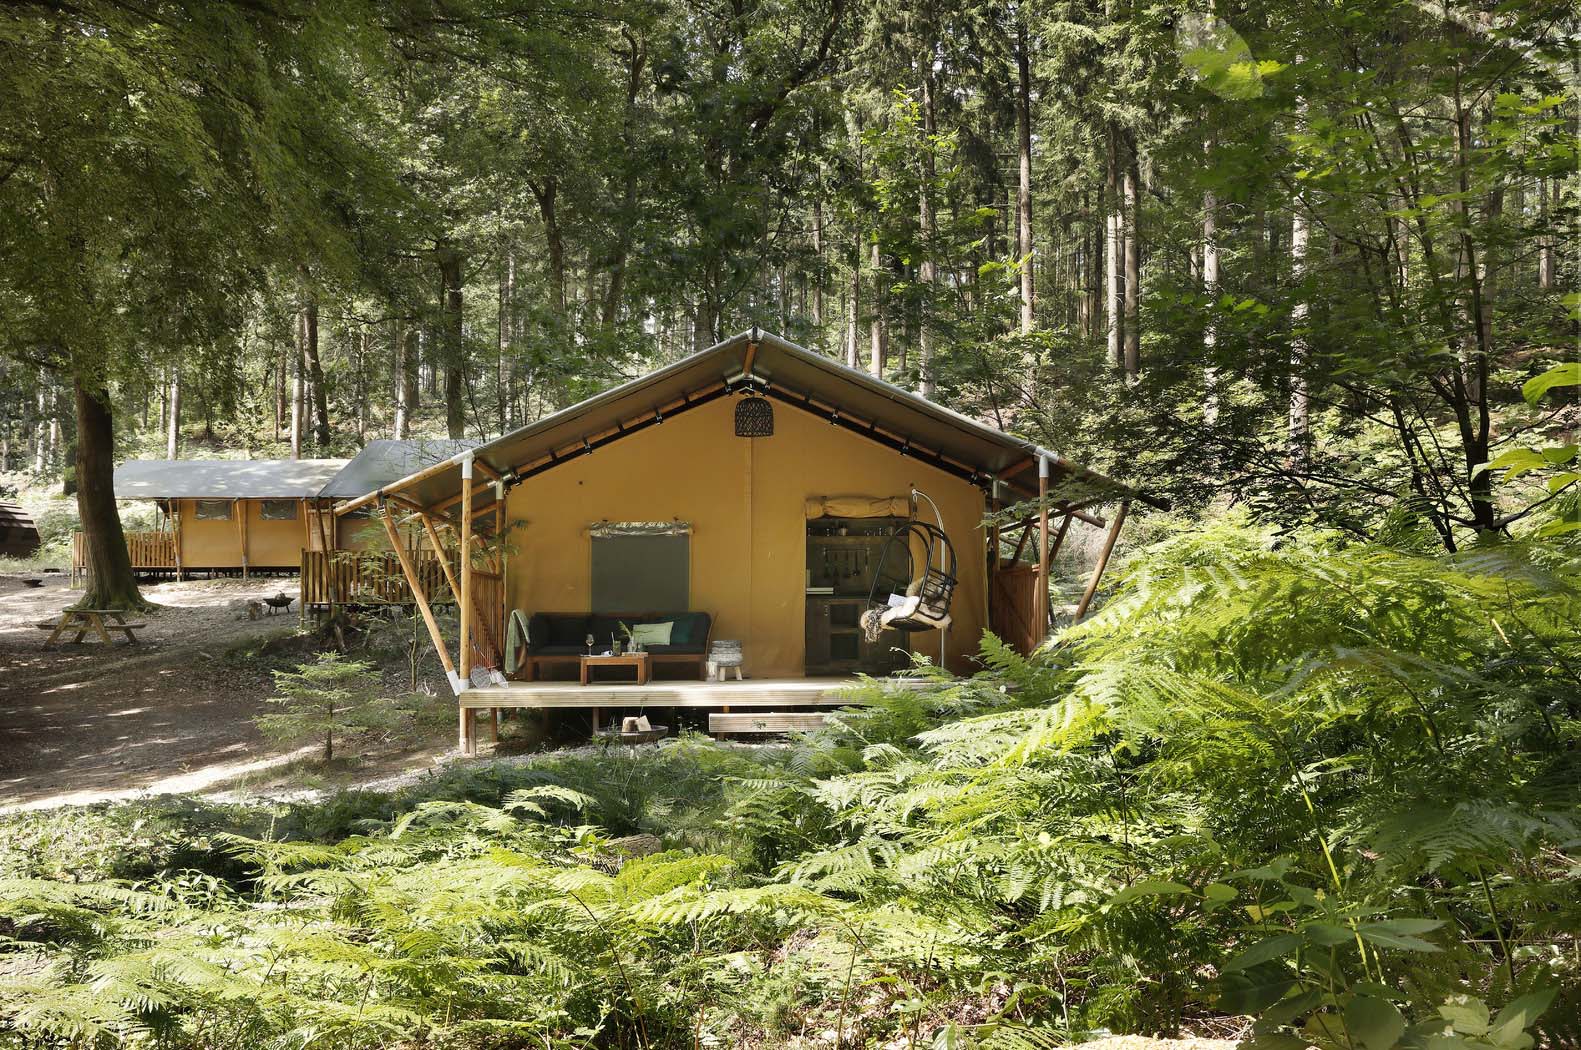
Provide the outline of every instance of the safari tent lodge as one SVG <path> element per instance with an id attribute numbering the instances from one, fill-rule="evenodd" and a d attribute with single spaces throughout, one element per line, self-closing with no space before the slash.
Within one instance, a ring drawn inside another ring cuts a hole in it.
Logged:
<path id="1" fill-rule="evenodd" d="M 967 674 L 987 628 L 1026 652 L 1047 636 L 1049 559 L 1074 523 L 1104 529 L 1103 551 L 1074 615 L 1083 615 L 1133 500 L 1154 501 L 1051 452 L 780 338 L 754 329 L 336 506 L 338 517 L 372 513 L 400 564 L 460 704 L 460 746 L 474 750 L 476 711 L 506 708 L 593 708 L 639 707 L 810 708 L 839 704 L 841 689 L 859 673 L 884 674 L 906 666 L 916 656 Z M 452 652 L 432 611 L 432 595 L 405 536 L 423 535 L 458 603 L 459 638 Z"/>
<path id="2" fill-rule="evenodd" d="M 178 577 L 198 571 L 297 572 L 303 548 L 323 542 L 323 528 L 333 517 L 327 513 L 318 521 L 318 491 L 348 463 L 342 459 L 308 459 L 300 460 L 136 460 L 120 464 L 113 475 L 117 499 L 154 501 L 160 511 L 160 528 L 126 533 L 133 570 L 147 572 L 170 571 Z M 81 535 L 76 536 L 73 554 L 74 573 L 81 574 Z"/>

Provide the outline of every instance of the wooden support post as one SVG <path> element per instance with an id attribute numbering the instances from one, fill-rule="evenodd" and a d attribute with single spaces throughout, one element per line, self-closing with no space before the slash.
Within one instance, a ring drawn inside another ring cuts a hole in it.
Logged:
<path id="1" fill-rule="evenodd" d="M 381 515 L 391 547 L 399 562 L 420 614 L 424 621 L 436 651 L 458 697 L 458 748 L 464 754 L 474 754 L 476 750 L 474 712 L 459 704 L 464 679 L 458 676 L 431 608 L 410 554 L 400 537 L 388 506 L 381 501 Z"/>
<path id="2" fill-rule="evenodd" d="M 167 505 L 171 516 L 177 581 L 182 581 L 184 577 L 184 567 L 182 542 L 180 500 L 172 500 Z"/>
<path id="3" fill-rule="evenodd" d="M 1081 600 L 1074 614 L 1073 622 L 1080 622 L 1085 615 L 1095 595 L 1122 526 L 1127 516 L 1130 504 L 1130 500 L 1123 500 L 1108 532 L 1098 559 Z"/>
<path id="4" fill-rule="evenodd" d="M 419 612 L 426 625 L 443 667 L 450 674 L 454 674 L 455 666 L 449 655 L 426 594 L 421 585 L 421 580 L 404 545 L 401 541 L 391 514 L 386 505 L 381 516 L 391 545 L 397 557 L 412 593 Z"/>
<path id="5" fill-rule="evenodd" d="M 241 569 L 243 579 L 247 579 L 249 575 L 248 541 L 247 520 L 247 507 L 245 501 L 238 499 L 233 501 L 233 508 L 237 517 L 240 546 Z"/>
<path id="6" fill-rule="evenodd" d="M 1038 562 L 1034 617 L 1034 623 L 1038 624 L 1042 636 L 1046 638 L 1049 613 L 1049 567 L 1050 559 L 1048 517 L 1048 491 L 1050 468 L 1047 456 L 1038 456 L 1039 489 L 1038 540 Z"/>
<path id="7" fill-rule="evenodd" d="M 1022 526 L 1020 535 L 1010 561 L 1012 564 L 1020 561 L 1022 553 L 1032 532 L 1031 522 Z"/>
<path id="8" fill-rule="evenodd" d="M 431 547 L 439 563 L 452 595 L 459 595 L 459 586 L 455 575 L 451 568 L 446 554 L 442 545 L 431 517 L 425 512 L 420 512 L 419 517 L 422 522 Z"/>
<path id="9" fill-rule="evenodd" d="M 324 551 L 327 558 L 333 547 L 326 529 L 325 517 L 323 507 L 318 507 L 315 513 L 317 520 L 320 544 L 322 550 Z"/>
<path id="10" fill-rule="evenodd" d="M 462 493 L 459 544 L 460 573 L 459 604 L 459 659 L 458 673 L 463 682 L 469 682 L 472 665 L 471 643 L 472 623 L 472 566 L 471 549 L 473 514 L 473 458 L 469 455 L 461 463 L 461 483 Z"/>

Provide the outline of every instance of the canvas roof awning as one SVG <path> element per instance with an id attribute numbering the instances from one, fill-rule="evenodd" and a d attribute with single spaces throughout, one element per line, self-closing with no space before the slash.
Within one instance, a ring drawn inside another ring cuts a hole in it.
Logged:
<path id="1" fill-rule="evenodd" d="M 343 459 L 305 459 L 301 460 L 134 460 L 121 464 L 114 472 L 115 496 L 120 499 L 192 499 L 307 498 L 317 496 L 325 484 L 348 463 Z"/>
<path id="2" fill-rule="evenodd" d="M 1037 493 L 1039 456 L 1049 459 L 1052 485 L 1066 504 L 1085 505 L 1133 498 L 1164 508 L 1165 502 L 1136 491 L 1024 439 L 994 428 L 773 334 L 752 329 L 472 449 L 473 460 L 484 467 L 483 482 L 496 475 L 510 485 L 695 406 L 750 386 L 781 403 L 828 417 L 830 421 L 986 487 L 998 479 L 1012 499 Z M 459 471 L 443 469 L 443 464 L 420 471 L 337 507 L 341 513 L 372 502 L 384 493 L 397 493 L 409 504 L 426 508 L 442 507 L 460 497 Z M 464 452 L 449 460 L 459 465 Z"/>
<path id="3" fill-rule="evenodd" d="M 475 441 L 448 439 L 381 439 L 370 442 L 322 487 L 318 494 L 324 498 L 343 499 L 357 497 L 389 485 L 435 464 L 446 461 L 458 454 L 477 445 Z"/>

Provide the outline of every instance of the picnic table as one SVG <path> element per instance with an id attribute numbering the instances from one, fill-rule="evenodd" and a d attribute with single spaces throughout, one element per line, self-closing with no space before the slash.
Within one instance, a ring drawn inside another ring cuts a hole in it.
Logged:
<path id="1" fill-rule="evenodd" d="M 127 623 L 125 612 L 118 610 L 98 610 L 69 608 L 64 610 L 59 620 L 37 623 L 38 627 L 52 632 L 44 644 L 45 649 L 53 648 L 57 640 L 64 634 L 74 629 L 76 633 L 70 644 L 80 644 L 91 630 L 106 645 L 111 644 L 110 631 L 122 632 L 129 644 L 137 644 L 137 639 L 133 631 L 146 627 L 146 623 Z"/>

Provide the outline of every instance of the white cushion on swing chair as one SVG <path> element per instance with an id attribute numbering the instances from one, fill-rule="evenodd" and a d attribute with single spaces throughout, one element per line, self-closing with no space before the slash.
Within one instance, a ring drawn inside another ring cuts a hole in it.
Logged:
<path id="1" fill-rule="evenodd" d="M 951 616 L 935 617 L 920 609 L 922 598 L 916 595 L 908 596 L 890 595 L 890 608 L 885 610 L 880 618 L 881 624 L 887 626 L 897 621 L 907 620 L 930 625 L 936 629 L 946 627 L 951 623 Z"/>

